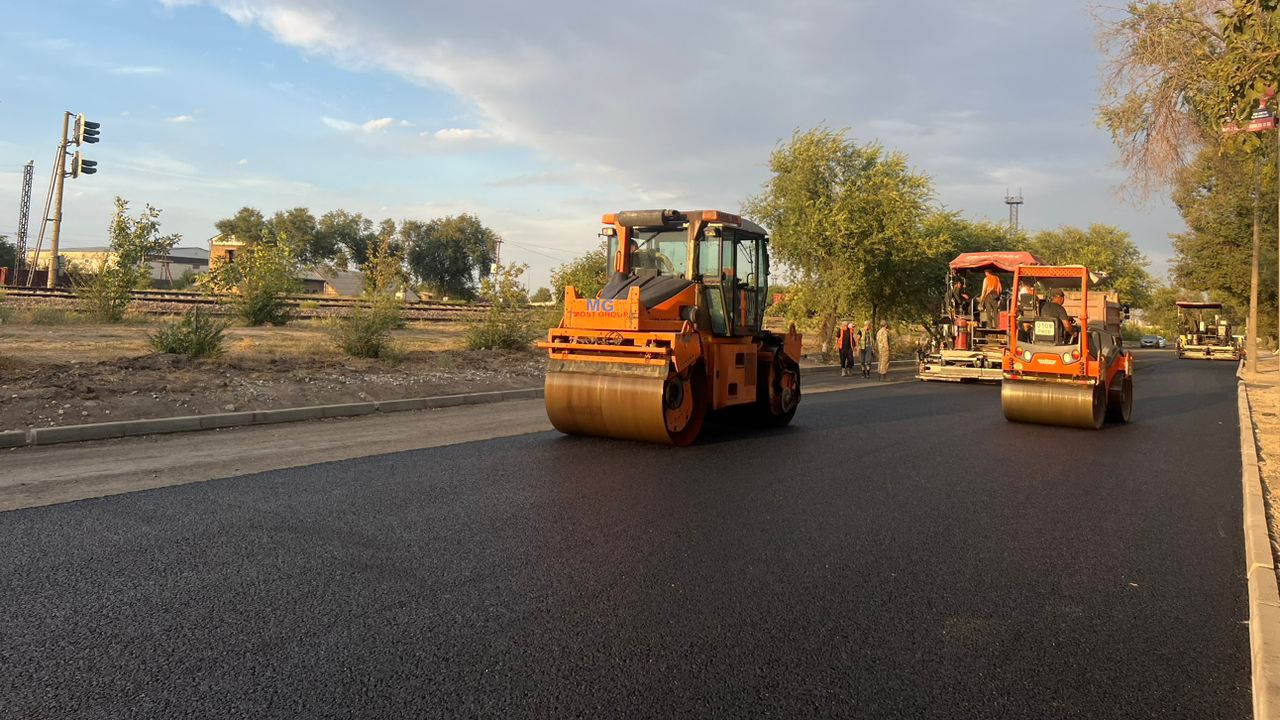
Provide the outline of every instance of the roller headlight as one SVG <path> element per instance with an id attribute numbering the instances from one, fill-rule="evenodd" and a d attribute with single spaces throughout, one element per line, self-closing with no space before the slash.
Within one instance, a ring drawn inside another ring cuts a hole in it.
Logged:
<path id="1" fill-rule="evenodd" d="M 1032 358 L 1032 352 L 1029 350 L 1024 350 L 1022 356 L 1024 360 L 1029 362 Z"/>

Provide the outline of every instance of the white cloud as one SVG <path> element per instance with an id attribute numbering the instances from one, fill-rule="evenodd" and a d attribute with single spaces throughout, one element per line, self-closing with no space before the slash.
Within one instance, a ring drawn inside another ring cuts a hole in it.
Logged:
<path id="1" fill-rule="evenodd" d="M 123 75 L 152 75 L 163 74 L 167 72 L 165 68 L 153 66 L 122 66 L 114 68 L 110 71 L 112 74 Z"/>
<path id="2" fill-rule="evenodd" d="M 165 118 L 165 122 L 172 123 L 186 123 L 193 122 L 195 119 L 193 115 L 184 114 Z"/>
<path id="3" fill-rule="evenodd" d="M 249 164 L 249 160 L 246 158 L 240 158 L 242 159 L 238 160 L 236 164 L 239 166 L 245 166 Z"/>
<path id="4" fill-rule="evenodd" d="M 460 142 L 495 139 L 496 134 L 487 130 L 472 128 L 445 128 L 432 132 L 425 132 L 421 135 L 431 137 L 442 142 Z"/>
<path id="5" fill-rule="evenodd" d="M 322 116 L 321 121 L 327 126 L 333 129 L 344 132 L 358 132 L 366 134 L 371 134 L 385 130 L 394 125 L 405 127 L 412 125 L 406 121 L 398 121 L 390 117 L 374 119 L 358 124 L 353 122 Z"/>

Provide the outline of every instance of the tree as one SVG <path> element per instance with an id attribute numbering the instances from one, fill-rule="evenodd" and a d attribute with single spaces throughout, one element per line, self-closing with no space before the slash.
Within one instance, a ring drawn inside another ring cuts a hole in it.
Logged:
<path id="1" fill-rule="evenodd" d="M 595 297 L 608 281 L 608 255 L 607 244 L 601 243 L 597 248 L 569 262 L 562 264 L 552 271 L 551 276 L 553 299 L 558 303 L 563 303 L 565 286 L 573 286 L 577 295 L 585 297 Z"/>
<path id="2" fill-rule="evenodd" d="M 1173 277 L 1179 285 L 1190 290 L 1207 292 L 1212 299 L 1247 308 L 1250 304 L 1253 218 L 1255 202 L 1268 209 L 1276 205 L 1276 186 L 1273 162 L 1267 152 L 1245 154 L 1240 152 L 1223 153 L 1208 148 L 1199 154 L 1195 161 L 1176 175 L 1172 198 L 1187 227 L 1186 231 L 1172 236 L 1175 253 L 1172 266 Z M 1259 292 L 1260 328 L 1274 328 L 1276 293 L 1276 276 L 1269 272 L 1260 274 Z M 1276 250 L 1272 242 L 1261 245 L 1259 261 L 1263 267 L 1276 267 Z M 1260 233 L 1269 236 L 1276 234 L 1276 218 L 1270 212 L 1259 215 Z M 1259 163 L 1254 155 L 1260 155 L 1264 161 Z M 1254 197 L 1260 186 L 1262 195 Z"/>
<path id="3" fill-rule="evenodd" d="M 376 249 L 380 234 L 374 227 L 372 221 L 359 213 L 352 213 L 342 210 L 335 210 L 326 213 L 319 219 L 317 229 L 318 235 L 323 238 L 326 246 L 334 247 L 336 256 L 338 250 L 348 266 L 361 267 L 370 261 L 371 251 Z M 391 233 L 395 233 L 393 224 Z"/>
<path id="4" fill-rule="evenodd" d="M 271 237 L 266 220 L 261 212 L 256 209 L 248 207 L 242 207 L 234 216 L 215 222 L 215 227 L 221 235 L 234 238 L 247 244 L 259 242 L 265 238 L 269 240 Z"/>
<path id="5" fill-rule="evenodd" d="M 484 226 L 475 216 L 464 214 L 431 220 L 425 223 L 408 219 L 400 224 L 399 237 L 407 251 L 408 264 L 412 273 L 434 293 L 443 296 L 471 299 L 476 296 L 477 282 L 488 275 L 499 237 L 496 232 Z"/>
<path id="6" fill-rule="evenodd" d="M 273 325 L 284 325 L 291 319 L 293 312 L 286 295 L 298 290 L 298 264 L 288 243 L 281 239 L 274 242 L 259 242 L 248 245 L 236 257 L 235 261 L 218 265 L 210 274 L 206 284 L 220 291 L 234 290 L 228 302 L 233 312 L 250 326 Z"/>
<path id="7" fill-rule="evenodd" d="M 101 322 L 118 323 L 124 318 L 134 288 L 149 282 L 149 258 L 166 255 L 180 239 L 178 234 L 161 235 L 159 218 L 161 211 L 148 204 L 136 218 L 128 216 L 128 201 L 116 196 L 114 213 L 108 229 L 111 260 L 102 262 L 94 273 L 78 277 L 75 282 L 75 289 L 85 313 Z"/>
<path id="8" fill-rule="evenodd" d="M 530 302 L 537 303 L 544 303 L 551 302 L 553 298 L 550 288 L 544 287 L 538 287 L 530 296 Z"/>
<path id="9" fill-rule="evenodd" d="M 8 268 L 12 271 L 16 271 L 16 247 L 14 243 L 8 240 L 7 236 L 0 234 L 0 267 Z"/>
<path id="10" fill-rule="evenodd" d="M 1130 238 L 1129 234 L 1115 227 L 1101 224 L 1092 224 L 1086 229 L 1066 226 L 1037 233 L 1029 239 L 1028 250 L 1049 265 L 1080 264 L 1103 276 L 1097 287 L 1117 292 L 1123 302 L 1136 307 L 1144 307 L 1149 303 L 1155 284 L 1146 268 L 1150 263 Z"/>
<path id="11" fill-rule="evenodd" d="M 832 335 L 837 318 L 865 308 L 873 318 L 914 316 L 917 311 L 910 298 L 916 287 L 910 273 L 918 268 L 921 258 L 937 254 L 939 238 L 927 236 L 922 225 L 928 214 L 931 184 L 928 178 L 909 170 L 905 154 L 885 151 L 877 142 L 859 146 L 843 132 L 820 127 L 805 132 L 795 131 L 790 142 L 774 150 L 768 163 L 773 174 L 761 193 L 745 202 L 744 212 L 771 230 L 773 254 L 791 270 L 794 289 L 789 300 L 793 313 L 816 318 L 823 338 Z"/>
<path id="12" fill-rule="evenodd" d="M 509 264 L 496 266 L 495 272 L 481 279 L 481 297 L 490 304 L 484 319 L 469 328 L 467 334 L 468 348 L 476 350 L 510 349 L 517 350 L 526 348 L 536 334 L 531 327 L 531 314 L 527 306 L 527 291 L 520 279 L 528 265 Z"/>

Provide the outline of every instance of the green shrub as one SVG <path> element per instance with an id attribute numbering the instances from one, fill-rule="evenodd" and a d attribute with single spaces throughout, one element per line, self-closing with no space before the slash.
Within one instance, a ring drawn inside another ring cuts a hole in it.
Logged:
<path id="1" fill-rule="evenodd" d="M 231 312 L 250 326 L 274 325 L 283 326 L 293 317 L 295 312 L 288 295 L 300 288 L 296 276 L 298 264 L 283 237 L 274 241 L 264 240 L 245 247 L 236 257 L 235 261 L 221 264 L 206 277 L 206 286 L 216 291 L 232 293 L 228 302 Z"/>
<path id="2" fill-rule="evenodd" d="M 122 322 L 132 298 L 131 293 L 138 280 L 139 274 L 136 270 L 122 266 L 118 263 L 107 264 L 103 263 L 94 274 L 78 275 L 73 282 L 73 289 L 79 301 L 80 308 L 87 318 L 94 322 L 115 324 Z"/>
<path id="3" fill-rule="evenodd" d="M 217 357 L 224 352 L 225 340 L 224 334 L 227 324 L 199 308 L 194 308 L 184 313 L 179 322 L 162 325 L 154 334 L 148 334 L 149 344 L 156 352 L 177 354 L 195 358 Z"/>
<path id="4" fill-rule="evenodd" d="M 329 334 L 336 347 L 349 356 L 365 358 L 385 358 L 394 354 L 394 345 L 391 339 L 391 331 L 402 324 L 398 301 L 391 297 L 392 302 L 376 301 L 367 306 L 355 307 L 344 316 L 334 321 L 330 327 Z"/>
<path id="5" fill-rule="evenodd" d="M 470 349 L 477 350 L 506 349 L 525 349 L 537 334 L 532 325 L 533 319 L 528 309 L 524 304 L 526 293 L 519 280 L 527 266 L 521 265 L 498 265 L 490 276 L 482 279 L 481 297 L 491 304 L 483 320 L 471 326 L 467 332 L 467 344 Z"/>

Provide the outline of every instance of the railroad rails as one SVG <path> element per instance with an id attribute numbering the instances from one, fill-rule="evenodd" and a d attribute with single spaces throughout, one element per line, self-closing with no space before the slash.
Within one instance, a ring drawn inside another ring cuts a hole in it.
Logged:
<path id="1" fill-rule="evenodd" d="M 193 306 L 207 307 L 212 314 L 225 314 L 229 312 L 224 303 L 233 296 L 169 290 L 133 290 L 130 311 L 152 315 L 176 315 Z M 467 304 L 428 302 L 403 303 L 402 310 L 404 320 L 449 321 L 475 321 L 489 308 L 486 303 Z M 367 305 L 367 301 L 358 298 L 318 295 L 290 295 L 287 300 L 299 318 L 324 318 L 338 316 L 348 309 Z M 74 303 L 77 298 L 73 291 L 63 288 L 40 288 L 0 286 L 0 297 L 32 306 L 45 305 L 59 307 Z"/>

